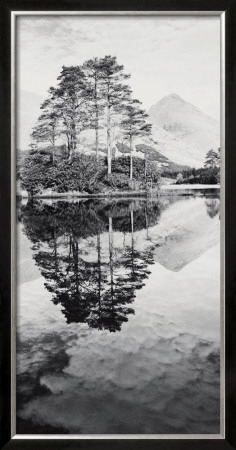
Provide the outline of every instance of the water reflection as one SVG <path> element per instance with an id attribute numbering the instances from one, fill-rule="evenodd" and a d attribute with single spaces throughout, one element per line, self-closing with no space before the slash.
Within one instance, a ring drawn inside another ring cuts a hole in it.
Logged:
<path id="1" fill-rule="evenodd" d="M 207 209 L 207 214 L 208 214 L 210 218 L 214 218 L 217 214 L 218 215 L 220 219 L 220 199 L 218 198 L 214 198 L 208 198 L 205 200 L 205 204 Z"/>
<path id="2" fill-rule="evenodd" d="M 127 321 L 130 314 L 134 314 L 134 310 L 131 306 L 136 296 L 136 291 L 143 287 L 150 273 L 150 267 L 154 262 L 154 252 L 160 245 L 150 237 L 150 229 L 158 223 L 162 210 L 181 199 L 181 197 L 174 197 L 164 201 L 156 199 L 140 199 L 104 201 L 89 200 L 69 203 L 64 201 L 50 202 L 29 202 L 21 207 L 19 217 L 23 221 L 25 233 L 33 244 L 33 257 L 45 280 L 45 287 L 52 295 L 53 304 L 60 304 L 67 323 L 86 323 L 91 327 L 99 329 L 107 329 L 111 332 L 120 331 L 123 323 Z M 207 214 L 212 217 L 219 213 L 219 199 L 210 197 L 205 199 Z M 137 231 L 146 229 L 146 241 L 145 249 L 140 249 L 136 246 L 134 236 Z M 115 243 L 114 242 L 114 232 L 120 232 Z"/>
<path id="3" fill-rule="evenodd" d="M 149 245 L 143 252 L 135 248 L 134 232 L 145 227 L 147 231 L 152 225 L 156 224 L 160 215 L 160 203 L 151 201 L 147 202 L 131 200 L 126 202 L 121 201 L 102 204 L 96 201 L 73 203 L 57 202 L 52 205 L 36 202 L 30 202 L 21 209 L 25 231 L 33 243 L 34 259 L 46 281 L 45 286 L 52 295 L 52 299 L 55 304 L 60 303 L 63 307 L 62 311 L 68 323 L 74 322 L 85 323 L 94 328 L 107 329 L 112 332 L 121 330 L 122 323 L 127 321 L 130 314 L 134 314 L 134 310 L 130 307 L 135 297 L 135 291 L 144 287 L 144 281 L 150 273 L 148 266 L 154 263 L 153 259 L 154 245 Z M 114 247 L 114 231 L 122 232 L 122 242 Z"/>
<path id="4" fill-rule="evenodd" d="M 201 194 L 166 196 L 159 200 L 143 199 L 94 200 L 73 202 L 63 201 L 48 201 L 21 203 L 18 210 L 19 228 L 19 277 L 17 363 L 17 433 L 125 433 L 219 433 L 219 425 L 219 197 L 214 194 Z"/>

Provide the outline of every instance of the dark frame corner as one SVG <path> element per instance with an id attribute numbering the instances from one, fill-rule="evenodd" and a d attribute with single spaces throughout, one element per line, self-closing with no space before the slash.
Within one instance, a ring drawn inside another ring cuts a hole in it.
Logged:
<path id="1" fill-rule="evenodd" d="M 117 3 L 103 0 L 0 0 L 0 125 L 1 147 L 0 176 L 0 296 L 0 361 L 1 365 L 0 392 L 0 448 L 20 450 L 52 449 L 71 450 L 79 449 L 90 450 L 122 450 L 155 450 L 201 450 L 231 450 L 236 447 L 236 235 L 236 185 L 235 181 L 236 165 L 236 56 L 236 0 L 157 0 L 121 0 Z M 225 395 L 226 405 L 225 410 L 226 438 L 212 440 L 172 439 L 155 440 L 149 439 L 128 440 L 100 439 L 79 440 L 69 439 L 11 439 L 11 287 L 11 134 L 11 11 L 22 11 L 56 10 L 65 11 L 93 10 L 166 11 L 225 11 L 225 73 L 225 124 L 225 254 L 225 364 L 226 372 Z"/>

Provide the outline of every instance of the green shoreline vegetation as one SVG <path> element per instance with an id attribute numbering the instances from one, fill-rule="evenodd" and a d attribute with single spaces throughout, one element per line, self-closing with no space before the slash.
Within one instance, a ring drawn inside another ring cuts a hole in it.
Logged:
<path id="1" fill-rule="evenodd" d="M 153 126 L 147 122 L 148 116 L 137 99 L 133 98 L 131 89 L 127 82 L 131 75 L 124 73 L 124 67 L 117 63 L 116 57 L 106 56 L 102 58 L 94 58 L 85 62 L 82 66 L 63 66 L 59 76 L 57 87 L 50 87 L 47 98 L 41 105 L 42 114 L 40 115 L 31 135 L 32 141 L 30 150 L 21 154 L 17 162 L 17 176 L 21 189 L 27 191 L 29 198 L 41 195 L 44 191 L 51 190 L 51 195 L 71 193 L 75 195 L 106 195 L 129 192 L 138 193 L 152 192 L 156 194 L 161 183 L 161 178 L 170 177 L 178 184 L 192 183 L 214 184 L 219 182 L 220 151 L 211 150 L 207 153 L 205 166 L 201 169 L 192 169 L 187 166 L 182 166 L 172 165 L 172 170 L 164 165 L 161 167 L 159 156 L 166 159 L 148 144 L 137 144 L 137 139 L 152 141 L 151 131 Z M 85 130 L 89 130 L 93 136 L 93 145 L 88 148 L 80 142 L 80 134 Z M 106 137 L 105 148 L 100 141 L 100 129 Z M 142 158 L 135 156 L 137 151 L 142 153 Z M 123 155 L 116 157 L 117 148 Z"/>

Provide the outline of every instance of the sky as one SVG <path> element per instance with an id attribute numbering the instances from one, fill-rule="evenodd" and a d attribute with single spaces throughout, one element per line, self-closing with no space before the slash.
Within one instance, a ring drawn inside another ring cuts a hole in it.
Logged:
<path id="1" fill-rule="evenodd" d="M 46 16 L 22 16 L 17 17 L 17 91 L 24 90 L 37 94 L 45 99 L 50 86 L 56 86 L 62 65 L 82 65 L 86 59 L 108 55 L 116 56 L 119 64 L 124 64 L 124 72 L 132 74 L 129 82 L 135 97 L 139 99 L 147 110 L 164 96 L 175 93 L 196 106 L 210 116 L 219 119 L 220 115 L 220 18 L 216 16 L 148 16 L 106 16 L 60 16 L 56 15 Z"/>

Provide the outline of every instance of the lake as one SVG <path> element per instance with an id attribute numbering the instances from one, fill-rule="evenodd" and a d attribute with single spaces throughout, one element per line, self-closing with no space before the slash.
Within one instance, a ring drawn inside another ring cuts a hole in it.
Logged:
<path id="1" fill-rule="evenodd" d="M 159 198 L 133 198 L 66 200 L 23 201 L 18 203 L 17 343 L 17 433 L 128 434 L 220 434 L 220 207 L 219 190 L 200 190 L 178 195 L 169 192 Z"/>

